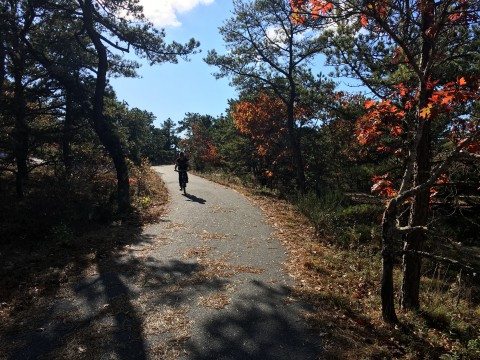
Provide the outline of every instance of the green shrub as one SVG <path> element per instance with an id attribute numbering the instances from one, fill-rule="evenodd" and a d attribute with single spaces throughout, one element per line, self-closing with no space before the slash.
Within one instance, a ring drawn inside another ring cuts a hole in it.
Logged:
<path id="1" fill-rule="evenodd" d="M 339 193 L 335 192 L 327 192 L 319 196 L 312 192 L 305 194 L 297 194 L 289 200 L 295 204 L 302 213 L 306 215 L 313 224 L 318 234 L 325 235 L 331 234 L 335 229 L 337 219 L 342 208 L 342 203 L 344 200 L 343 196 Z"/>
<path id="2" fill-rule="evenodd" d="M 467 360 L 474 359 L 480 359 L 480 337 L 478 338 L 469 340 L 465 347 L 463 347 L 453 350 L 451 353 L 440 356 L 440 359 L 445 360 L 459 360 L 463 359 Z"/>
<path id="3" fill-rule="evenodd" d="M 317 234 L 328 237 L 342 247 L 353 247 L 363 243 L 367 243 L 372 240 L 376 240 L 380 223 L 380 217 L 382 213 L 382 206 L 375 204 L 360 204 L 350 205 L 349 200 L 344 194 L 334 191 L 330 191 L 318 195 L 311 192 L 303 195 L 299 194 L 289 200 L 295 204 L 302 213 L 306 215 L 313 224 L 316 230 Z"/>

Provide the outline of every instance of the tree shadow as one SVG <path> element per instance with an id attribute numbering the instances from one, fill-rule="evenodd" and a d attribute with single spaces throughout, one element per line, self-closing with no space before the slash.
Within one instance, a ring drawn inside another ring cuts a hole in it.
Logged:
<path id="1" fill-rule="evenodd" d="M 186 193 L 188 194 L 181 194 L 189 200 L 186 201 L 190 201 L 198 203 L 203 205 L 204 204 L 206 203 L 206 200 L 202 198 L 200 198 L 192 194 Z"/>
<path id="2" fill-rule="evenodd" d="M 299 323 L 299 311 L 306 310 L 297 304 L 285 304 L 285 300 L 291 291 L 285 286 L 271 286 L 259 281 L 252 281 L 253 289 L 240 294 L 231 305 L 215 314 L 203 323 L 196 332 L 199 336 L 187 342 L 187 349 L 190 359 L 296 359 L 318 359 L 324 347 L 319 337 Z"/>
<path id="3" fill-rule="evenodd" d="M 34 359 L 52 356 L 60 351 L 67 357 L 72 356 L 71 350 L 78 355 L 86 355 L 91 344 L 91 338 L 87 343 L 80 334 L 96 334 L 99 338 L 97 331 L 90 331 L 93 324 L 103 321 L 106 328 L 112 329 L 107 338 L 111 341 L 112 349 L 104 349 L 116 355 L 118 359 L 146 359 L 141 333 L 141 323 L 130 301 L 131 292 L 116 272 L 109 271 L 106 260 L 113 259 L 116 251 L 130 244 L 134 244 L 148 240 L 140 237 L 141 227 L 131 225 L 106 228 L 111 232 L 108 240 L 92 237 L 99 242 L 88 244 L 85 238 L 77 243 L 43 244 L 46 249 L 34 249 L 35 256 L 24 263 L 16 263 L 20 267 L 25 267 L 21 276 L 14 280 L 20 284 L 11 283 L 15 295 L 9 301 L 13 308 L 10 317 L 12 321 L 0 327 L 0 332 L 4 335 L 0 345 L 8 345 L 9 350 L 5 354 L 10 359 Z M 74 279 L 71 288 L 76 282 L 75 275 L 86 271 L 96 265 L 96 273 L 90 284 L 74 289 L 75 297 L 63 295 L 60 288 L 65 287 L 65 282 Z M 120 304 L 123 310 L 116 312 L 116 308 L 109 307 L 111 303 Z M 36 289 L 42 289 L 37 296 L 28 296 Z M 23 287 L 27 293 L 22 296 L 17 287 Z M 29 284 L 27 279 L 29 275 L 36 280 Z M 74 349 L 64 349 L 67 344 L 73 345 Z M 86 294 L 85 301 L 80 300 L 82 292 Z M 26 267 L 34 259 L 34 267 Z M 120 344 L 119 348 L 112 344 Z M 29 254 L 24 254 L 27 259 Z"/>
<path id="4" fill-rule="evenodd" d="M 133 303 L 138 295 L 138 289 L 132 288 L 128 280 L 137 277 L 145 277 L 158 270 L 155 266 L 146 267 L 137 259 L 126 259 L 118 254 L 123 251 L 128 253 L 129 246 L 147 246 L 154 241 L 154 237 L 142 235 L 142 228 L 133 224 L 141 222 L 129 221 L 129 225 L 104 227 L 81 239 L 67 242 L 45 242 L 30 246 L 26 253 L 24 248 L 12 246 L 2 249 L 2 254 L 11 261 L 4 267 L 0 271 L 9 281 L 1 281 L 4 285 L 0 295 L 1 310 L 8 309 L 8 315 L 0 325 L 0 348 L 7 359 L 68 358 L 78 356 L 97 359 L 96 351 L 114 356 L 118 359 L 143 359 L 147 357 L 141 318 Z M 171 269 L 163 268 L 164 272 L 181 273 L 185 276 L 197 270 L 193 267 L 178 265 Z"/>
<path id="5" fill-rule="evenodd" d="M 84 274 L 68 285 L 71 295 L 65 297 L 60 288 L 60 283 L 43 296 L 41 303 L 49 305 L 42 306 L 31 302 L 30 307 L 18 311 L 16 319 L 24 318 L 22 323 L 12 323 L 0 325 L 0 348 L 5 349 L 4 356 L 11 360 L 47 358 L 104 358 L 108 356 L 118 359 L 147 359 L 153 345 L 152 338 L 145 333 L 145 313 L 141 313 L 149 306 L 157 310 L 163 307 L 179 307 L 187 305 L 200 293 L 216 291 L 224 288 L 227 280 L 222 278 L 204 278 L 198 275 L 205 267 L 193 261 L 167 260 L 149 257 L 139 258 L 130 255 L 152 244 L 155 240 L 154 236 L 140 235 L 141 229 L 127 229 L 119 227 L 118 230 L 129 231 L 128 238 L 132 239 L 129 244 L 121 243 L 122 256 L 118 255 L 116 247 L 98 249 L 95 261 L 96 272 Z M 167 333 L 155 334 L 155 341 L 171 341 L 175 334 Z M 85 264 L 78 260 L 74 273 L 85 271 Z M 44 268 L 44 272 L 52 271 L 52 268 Z M 76 254 L 79 258 L 87 254 Z"/>

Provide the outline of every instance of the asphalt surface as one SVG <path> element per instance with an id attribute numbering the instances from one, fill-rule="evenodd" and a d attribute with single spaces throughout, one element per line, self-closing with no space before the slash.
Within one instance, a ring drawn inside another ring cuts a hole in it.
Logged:
<path id="1" fill-rule="evenodd" d="M 305 309 L 297 302 L 291 302 L 289 288 L 293 281 L 283 272 L 282 265 L 286 255 L 281 243 L 271 237 L 273 230 L 266 222 L 260 209 L 252 204 L 236 191 L 189 174 L 186 196 L 179 191 L 178 176 L 170 165 L 154 168 L 163 178 L 171 194 L 171 202 L 164 223 L 146 230 L 153 233 L 169 231 L 175 241 L 161 250 L 161 260 L 170 264 L 186 261 L 180 256 L 189 248 L 207 245 L 210 249 L 206 257 L 213 259 L 225 258 L 234 266 L 246 267 L 259 271 L 243 272 L 196 289 L 190 289 L 184 299 L 191 308 L 188 315 L 193 321 L 192 335 L 186 346 L 189 354 L 184 359 L 318 359 L 321 346 L 312 332 L 308 330 L 300 314 Z M 196 305 L 198 298 L 216 292 L 219 288 L 230 289 L 231 303 L 222 309 L 211 309 Z M 165 230 L 165 224 L 177 224 L 180 226 L 169 226 Z M 194 261 L 185 265 L 196 266 Z"/>
<path id="2" fill-rule="evenodd" d="M 273 229 L 267 224 L 261 211 L 236 191 L 189 174 L 186 196 L 179 190 L 178 175 L 172 166 L 159 166 L 154 168 L 163 178 L 170 193 L 170 200 L 166 214 L 157 223 L 145 227 L 142 233 L 132 235 L 132 244 L 119 253 L 97 254 L 96 268 L 69 282 L 46 304 L 39 299 L 38 310 L 19 324 L 19 330 L 12 330 L 0 335 L 0 359 L 20 360 L 35 359 L 107 359 L 136 360 L 180 358 L 186 360 L 217 359 L 250 359 L 301 360 L 320 359 L 322 346 L 314 331 L 308 329 L 301 315 L 307 308 L 290 297 L 290 288 L 294 282 L 283 271 L 282 264 L 286 255 L 281 243 L 272 237 Z"/>

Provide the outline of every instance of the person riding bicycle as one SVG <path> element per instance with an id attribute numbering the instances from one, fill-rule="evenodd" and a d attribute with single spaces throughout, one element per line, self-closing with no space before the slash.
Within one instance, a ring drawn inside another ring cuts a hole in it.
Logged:
<path id="1" fill-rule="evenodd" d="M 179 175 L 179 183 L 181 191 L 182 189 L 182 172 L 184 172 L 185 176 L 185 180 L 187 184 L 188 182 L 188 176 L 187 171 L 189 166 L 188 162 L 188 158 L 186 158 L 184 152 L 180 152 L 179 156 L 176 160 L 175 165 L 175 171 L 177 171 L 178 169 Z"/>

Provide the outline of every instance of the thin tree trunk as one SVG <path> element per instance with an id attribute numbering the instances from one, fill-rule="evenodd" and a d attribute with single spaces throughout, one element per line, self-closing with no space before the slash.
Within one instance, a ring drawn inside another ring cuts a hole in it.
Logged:
<path id="1" fill-rule="evenodd" d="M 422 257 L 415 251 L 422 251 L 426 238 L 426 234 L 420 230 L 414 230 L 406 235 L 404 245 L 405 254 L 403 255 L 402 268 L 402 285 L 400 297 L 400 307 L 405 310 L 410 309 L 418 309 L 420 305 L 419 300 L 420 289 L 421 267 Z M 429 140 L 428 129 L 425 129 L 425 135 L 418 147 L 417 160 L 417 167 L 414 171 L 414 186 L 424 183 L 429 178 L 430 168 Z M 426 225 L 428 220 L 429 206 L 429 190 L 427 189 L 419 193 L 414 197 L 410 212 L 409 226 L 413 227 Z M 430 128 L 426 123 L 424 128 Z"/>
<path id="2" fill-rule="evenodd" d="M 23 83 L 26 65 L 26 49 L 24 45 L 20 40 L 26 37 L 32 24 L 34 18 L 34 14 L 29 6 L 22 19 L 22 27 L 13 29 L 12 33 L 12 48 L 3 48 L 9 55 L 12 65 L 12 72 L 14 84 L 13 106 L 15 123 L 13 133 L 14 143 L 13 150 L 16 162 L 17 169 L 16 178 L 16 193 L 19 198 L 24 197 L 24 188 L 25 182 L 28 178 L 28 170 L 29 130 L 26 118 L 26 110 L 25 87 Z M 20 4 L 12 3 L 12 13 L 17 13 L 17 8 Z"/>
<path id="3" fill-rule="evenodd" d="M 13 60 L 14 74 L 14 96 L 13 100 L 14 104 L 14 115 L 15 119 L 14 136 L 14 153 L 17 167 L 16 178 L 16 189 L 17 197 L 22 198 L 24 195 L 24 184 L 28 177 L 28 166 L 27 162 L 28 158 L 28 128 L 26 120 L 26 106 L 24 93 L 25 89 L 22 83 L 25 65 L 24 62 L 24 57 L 20 48 L 17 47 Z"/>
<path id="4" fill-rule="evenodd" d="M 413 171 L 413 187 L 424 183 L 429 179 L 431 167 L 430 158 L 431 143 L 430 134 L 430 119 L 423 119 L 419 116 L 422 109 L 427 106 L 432 90 L 428 83 L 430 74 L 430 59 L 432 55 L 433 45 L 431 34 L 435 19 L 435 0 L 423 0 L 420 6 L 422 13 L 422 43 L 420 68 L 424 77 L 420 79 L 419 92 L 419 98 L 417 111 L 419 135 L 417 139 L 415 153 L 415 161 Z M 419 309 L 419 303 L 421 268 L 421 257 L 414 251 L 422 251 L 426 238 L 425 232 L 416 230 L 406 235 L 404 246 L 405 254 L 403 258 L 402 272 L 403 276 L 400 298 L 400 308 L 405 309 Z M 428 220 L 429 206 L 429 189 L 425 189 L 414 196 L 410 211 L 409 226 L 425 226 Z"/>
<path id="5" fill-rule="evenodd" d="M 4 36 L 1 32 L 0 35 L 0 104 L 3 99 L 4 95 L 4 85 L 6 73 L 6 48 Z"/>
<path id="6" fill-rule="evenodd" d="M 306 185 L 304 163 L 301 149 L 300 140 L 297 136 L 297 130 L 295 124 L 295 102 L 298 96 L 296 83 L 294 77 L 294 73 L 296 70 L 296 66 L 294 62 L 295 56 L 293 46 L 293 37 L 289 42 L 289 65 L 288 72 L 289 94 L 287 104 L 287 127 L 292 154 L 293 165 L 296 172 L 296 180 L 299 190 L 304 194 L 306 190 Z M 291 31 L 291 35 L 295 32 Z"/>
<path id="7" fill-rule="evenodd" d="M 397 210 L 397 204 L 395 199 L 392 199 L 387 206 L 384 212 L 382 223 L 382 267 L 381 290 L 382 312 L 382 317 L 385 322 L 389 324 L 394 324 L 398 323 L 398 319 L 395 310 L 393 272 L 395 259 L 394 243 L 395 225 Z"/>
<path id="8" fill-rule="evenodd" d="M 290 144 L 292 153 L 293 163 L 296 173 L 296 179 L 297 185 L 302 193 L 304 193 L 306 189 L 306 184 L 303 158 L 300 143 L 297 137 L 295 125 L 294 112 L 294 108 L 293 104 L 288 104 L 287 107 L 288 117 L 287 122 L 287 126 Z"/>
<path id="9" fill-rule="evenodd" d="M 73 94 L 68 90 L 66 90 L 66 106 L 65 119 L 63 131 L 62 148 L 62 153 L 66 176 L 70 176 L 72 169 L 72 163 L 71 144 L 73 136 L 74 108 L 73 98 Z"/>
<path id="10" fill-rule="evenodd" d="M 5 98 L 4 93 L 5 84 L 6 70 L 6 46 L 4 36 L 2 29 L 0 29 L 0 109 L 5 109 L 5 105 L 4 102 Z M 0 192 L 4 191 L 3 190 L 1 182 L 0 183 Z M 0 170 L 0 175 L 2 172 L 2 170 Z"/>
<path id="11" fill-rule="evenodd" d="M 119 212 L 124 213 L 130 211 L 130 189 L 128 172 L 128 168 L 124 152 L 119 138 L 116 134 L 111 124 L 107 121 L 103 114 L 105 88 L 107 83 L 106 78 L 108 67 L 107 51 L 94 27 L 92 10 L 93 6 L 91 0 L 88 0 L 84 2 L 80 1 L 84 14 L 84 18 L 87 32 L 95 47 L 98 57 L 98 63 L 96 84 L 93 102 L 93 118 L 94 128 L 100 140 L 112 158 L 116 169 L 117 177 L 117 195 Z"/>

